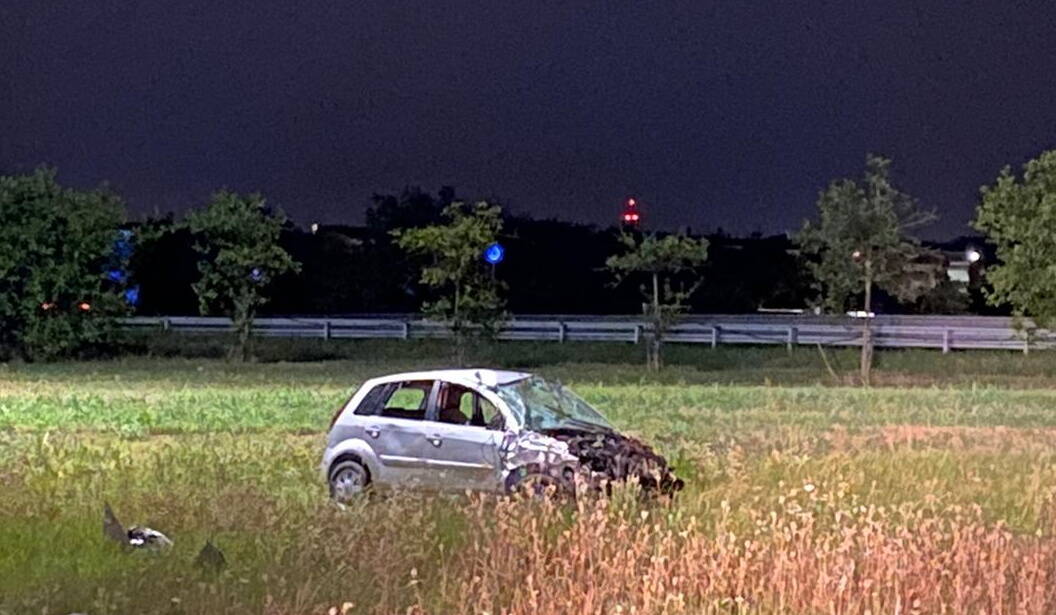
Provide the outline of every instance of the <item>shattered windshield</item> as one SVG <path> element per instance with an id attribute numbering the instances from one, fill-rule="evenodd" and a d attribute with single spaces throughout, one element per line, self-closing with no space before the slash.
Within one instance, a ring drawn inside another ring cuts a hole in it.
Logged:
<path id="1" fill-rule="evenodd" d="M 613 428 L 601 414 L 578 396 L 559 384 L 552 383 L 538 376 L 531 377 L 498 386 L 496 390 L 526 428 L 537 431 L 560 429 L 612 430 Z"/>

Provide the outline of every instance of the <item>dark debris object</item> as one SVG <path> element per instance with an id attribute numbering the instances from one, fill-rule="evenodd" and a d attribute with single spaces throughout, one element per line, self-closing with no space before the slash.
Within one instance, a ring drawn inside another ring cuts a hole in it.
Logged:
<path id="1" fill-rule="evenodd" d="M 113 512 L 109 504 L 105 502 L 103 517 L 103 537 L 129 548 L 156 551 L 168 549 L 173 545 L 172 541 L 163 533 L 148 527 L 134 526 L 126 530 Z"/>
<path id="2" fill-rule="evenodd" d="M 594 472 L 605 476 L 612 481 L 625 481 L 635 476 L 644 492 L 652 494 L 672 495 L 684 487 L 684 482 L 676 477 L 664 457 L 656 453 L 651 447 L 637 439 L 614 432 L 593 432 L 565 429 L 546 431 L 549 436 L 566 442 L 571 453 L 580 459 L 584 466 Z"/>
<path id="3" fill-rule="evenodd" d="M 226 559 L 222 551 L 214 545 L 211 541 L 207 541 L 196 557 L 194 561 L 195 566 L 207 573 L 215 575 L 220 573 L 227 565 Z"/>

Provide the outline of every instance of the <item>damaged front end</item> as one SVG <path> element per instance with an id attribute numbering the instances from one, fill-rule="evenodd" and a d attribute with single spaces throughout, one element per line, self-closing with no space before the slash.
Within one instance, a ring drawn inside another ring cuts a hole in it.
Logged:
<path id="1" fill-rule="evenodd" d="M 568 445 L 560 440 L 530 431 L 511 433 L 504 439 L 500 451 L 503 462 L 503 474 L 505 490 L 510 493 L 523 489 L 536 493 L 543 489 L 552 488 L 561 493 L 574 494 L 576 477 L 581 471 L 581 464 L 579 459 L 569 451 Z"/>
<path id="2" fill-rule="evenodd" d="M 645 495 L 672 495 L 683 488 L 684 482 L 675 476 L 666 459 L 640 440 L 608 430 L 601 431 L 563 428 L 546 430 L 542 433 L 529 431 L 510 436 L 503 446 L 506 491 L 513 491 L 526 484 L 536 491 L 541 487 L 552 487 L 563 493 L 575 493 L 584 486 L 592 490 L 603 490 L 607 492 L 613 483 L 636 480 Z"/>
<path id="3" fill-rule="evenodd" d="M 666 460 L 642 441 L 621 434 L 591 405 L 558 382 L 552 382 L 538 376 L 530 376 L 506 383 L 492 389 L 504 400 L 524 430 L 519 434 L 512 435 L 506 447 L 507 471 L 515 474 L 507 478 L 507 485 L 517 482 L 517 475 L 534 476 L 546 481 L 571 481 L 576 487 L 583 482 L 590 488 L 608 491 L 612 483 L 636 480 L 646 495 L 670 495 L 682 489 L 684 483 L 674 475 Z"/>
<path id="4" fill-rule="evenodd" d="M 547 431 L 546 435 L 565 443 L 569 450 L 595 478 L 601 478 L 609 484 L 635 479 L 645 494 L 654 495 L 672 495 L 684 487 L 684 482 L 675 476 L 666 459 L 640 440 L 611 431 L 590 431 L 571 429 L 555 429 Z"/>

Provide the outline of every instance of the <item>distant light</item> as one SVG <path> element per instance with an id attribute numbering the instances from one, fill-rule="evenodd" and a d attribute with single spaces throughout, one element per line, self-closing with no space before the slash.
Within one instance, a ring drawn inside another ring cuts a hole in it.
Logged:
<path id="1" fill-rule="evenodd" d="M 250 273 L 250 278 L 255 282 L 260 282 L 263 278 L 263 271 L 259 268 L 253 268 Z"/>
<path id="2" fill-rule="evenodd" d="M 639 219 L 639 214 L 631 214 L 630 217 L 630 219 L 634 221 L 638 221 Z"/>
<path id="3" fill-rule="evenodd" d="M 56 304 L 52 302 L 44 302 L 40 305 L 41 309 L 46 311 L 54 309 L 56 306 Z"/>
<path id="4" fill-rule="evenodd" d="M 112 269 L 107 272 L 107 276 L 109 280 L 119 283 L 125 281 L 125 272 L 119 269 Z"/>
<path id="5" fill-rule="evenodd" d="M 629 200 L 628 198 L 628 206 L 632 207 L 636 206 L 636 201 L 634 198 L 630 198 Z"/>
<path id="6" fill-rule="evenodd" d="M 851 255 L 852 259 L 856 261 L 861 259 L 862 257 L 862 252 L 859 250 L 854 250 Z"/>
<path id="7" fill-rule="evenodd" d="M 630 221 L 633 219 L 632 214 L 624 214 L 623 219 L 626 221 Z"/>
<path id="8" fill-rule="evenodd" d="M 121 260 L 128 260 L 131 256 L 134 250 L 133 241 L 133 231 L 126 229 L 121 229 L 118 233 L 118 237 L 114 243 L 113 252 L 116 257 Z"/>
<path id="9" fill-rule="evenodd" d="M 492 243 L 484 250 L 484 260 L 490 264 L 495 265 L 501 263 L 504 259 L 504 249 L 502 245 L 498 243 Z"/>
<path id="10" fill-rule="evenodd" d="M 140 294 L 139 286 L 135 286 L 125 290 L 124 295 L 126 301 L 129 305 L 134 306 L 138 305 L 139 301 L 139 292 Z"/>
<path id="11" fill-rule="evenodd" d="M 91 307 L 90 303 L 86 302 L 81 302 L 76 306 L 82 311 L 86 311 L 84 312 L 90 311 Z"/>
<path id="12" fill-rule="evenodd" d="M 973 248 L 969 248 L 965 254 L 966 260 L 970 263 L 975 263 L 981 260 L 982 256 L 981 252 Z"/>
<path id="13" fill-rule="evenodd" d="M 310 227 L 310 229 L 313 234 L 317 233 L 319 228 L 319 224 L 317 223 L 312 223 Z"/>

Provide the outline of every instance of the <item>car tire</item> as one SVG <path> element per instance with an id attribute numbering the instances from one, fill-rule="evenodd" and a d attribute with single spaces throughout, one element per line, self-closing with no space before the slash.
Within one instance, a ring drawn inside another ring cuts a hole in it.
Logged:
<path id="1" fill-rule="evenodd" d="M 344 457 L 338 459 L 331 467 L 328 480 L 331 499 L 339 503 L 347 503 L 361 496 L 366 493 L 371 483 L 370 471 L 358 458 Z"/>
<path id="2" fill-rule="evenodd" d="M 512 470 L 507 477 L 506 484 L 506 493 L 512 496 L 535 500 L 545 499 L 549 497 L 561 498 L 568 497 L 574 497 L 575 491 L 573 484 L 563 476 L 543 470 L 535 466 L 528 466 Z"/>

